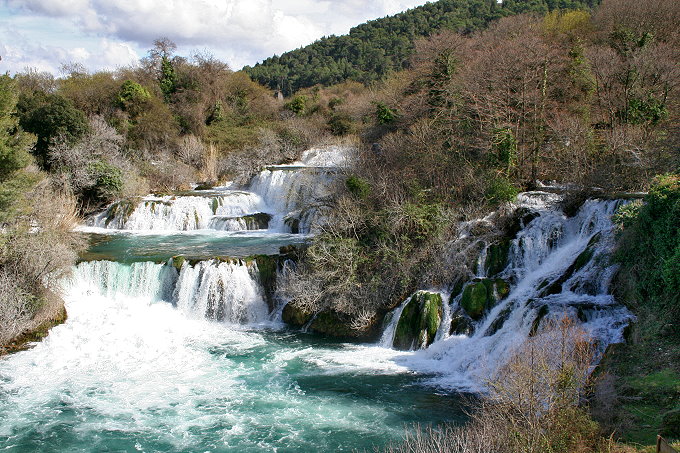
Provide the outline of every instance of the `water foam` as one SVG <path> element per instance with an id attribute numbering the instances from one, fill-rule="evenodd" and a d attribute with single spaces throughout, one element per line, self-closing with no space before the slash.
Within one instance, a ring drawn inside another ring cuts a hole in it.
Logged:
<path id="1" fill-rule="evenodd" d="M 397 363 L 423 373 L 436 375 L 426 380 L 432 385 L 463 390 L 480 391 L 483 387 L 483 383 L 529 336 L 542 308 L 548 312 L 546 319 L 556 319 L 565 315 L 574 318 L 596 342 L 601 352 L 609 344 L 623 341 L 623 330 L 632 318 L 632 314 L 615 300 L 608 290 L 617 266 L 608 261 L 614 242 L 614 228 L 610 217 L 621 203 L 617 201 L 587 200 L 574 218 L 568 218 L 556 205 L 557 195 L 541 193 L 520 195 L 520 207 L 533 209 L 538 215 L 517 234 L 510 247 L 508 267 L 499 275 L 511 284 L 510 294 L 476 323 L 473 335 L 449 335 L 450 317 L 442 323 L 435 342 L 428 348 L 397 359 Z M 385 331 L 381 344 L 385 345 L 387 337 L 392 336 L 398 320 L 396 315 Z M 449 309 L 453 312 L 459 309 L 460 294 L 451 303 Z M 477 277 L 486 277 L 484 265 L 477 265 Z M 577 266 L 577 258 L 584 262 Z"/>

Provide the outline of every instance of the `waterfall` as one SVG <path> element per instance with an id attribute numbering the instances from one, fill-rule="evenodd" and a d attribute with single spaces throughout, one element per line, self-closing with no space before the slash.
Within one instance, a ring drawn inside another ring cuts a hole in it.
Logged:
<path id="1" fill-rule="evenodd" d="M 216 260 L 202 261 L 193 266 L 185 262 L 182 267 L 173 295 L 173 300 L 179 309 L 191 315 L 238 324 L 249 324 L 265 321 L 269 312 L 261 285 L 257 280 L 257 263 L 249 265 L 241 262 L 220 262 Z"/>
<path id="2" fill-rule="evenodd" d="M 129 264 L 125 264 L 109 261 L 92 261 L 78 264 L 74 269 L 72 276 L 67 283 L 68 288 L 77 290 L 87 294 L 98 294 L 111 299 L 126 297 L 142 298 L 154 302 L 165 300 L 170 300 L 178 272 L 171 266 L 149 262 L 144 262 Z"/>
<path id="3" fill-rule="evenodd" d="M 114 203 L 102 213 L 94 217 L 90 222 L 91 226 L 110 229 L 153 231 L 178 231 L 197 230 L 209 228 L 214 219 L 230 218 L 237 222 L 213 229 L 221 229 L 232 231 L 251 229 L 246 221 L 238 222 L 239 218 L 257 215 L 266 209 L 261 197 L 253 193 L 238 191 L 226 191 L 222 194 L 202 196 L 174 196 L 156 197 L 150 196 L 142 198 L 139 202 L 125 200 Z"/>
<path id="4" fill-rule="evenodd" d="M 480 383 L 508 358 L 510 354 L 530 336 L 544 329 L 548 320 L 556 320 L 565 315 L 574 319 L 591 336 L 601 352 L 610 344 L 623 341 L 623 330 L 633 318 L 629 311 L 615 301 L 608 289 L 617 267 L 609 260 L 614 243 L 614 227 L 610 219 L 621 201 L 586 200 L 576 216 L 569 218 L 557 207 L 554 194 L 526 193 L 519 196 L 518 207 L 532 212 L 531 218 L 509 243 L 505 268 L 490 276 L 483 262 L 489 258 L 490 250 L 486 245 L 480 252 L 482 256 L 477 262 L 475 275 L 450 301 L 450 318 L 443 320 L 435 342 L 428 348 L 403 359 L 416 369 L 435 374 L 434 384 L 449 387 L 479 389 Z M 389 345 L 385 338 L 393 333 L 403 306 L 395 310 L 393 320 L 386 328 L 380 344 Z M 483 312 L 469 313 L 472 297 L 480 297 L 485 301 Z"/>
<path id="5" fill-rule="evenodd" d="M 235 324 L 252 324 L 268 320 L 269 309 L 264 296 L 264 291 L 259 281 L 257 262 L 247 263 L 237 260 L 228 263 L 217 260 L 199 261 L 194 266 L 185 261 L 179 272 L 170 264 L 161 264 L 150 262 L 127 264 L 108 261 L 96 261 L 79 263 L 74 269 L 73 275 L 67 285 L 67 291 L 79 293 L 83 297 L 98 295 L 114 301 L 134 299 L 150 303 L 169 302 L 191 317 L 204 318 Z"/>
<path id="6" fill-rule="evenodd" d="M 310 149 L 304 152 L 300 161 L 287 165 L 278 165 L 267 167 L 254 177 L 246 190 L 234 190 L 229 186 L 219 187 L 209 191 L 197 191 L 159 197 L 151 195 L 138 199 L 116 201 L 103 212 L 89 219 L 88 226 L 101 229 L 116 230 L 165 232 L 170 231 L 212 230 L 229 231 L 267 230 L 271 232 L 291 233 L 309 233 L 322 223 L 328 211 L 328 200 L 334 195 L 333 184 L 337 179 L 337 173 L 348 161 L 349 149 L 342 147 L 332 147 Z"/>

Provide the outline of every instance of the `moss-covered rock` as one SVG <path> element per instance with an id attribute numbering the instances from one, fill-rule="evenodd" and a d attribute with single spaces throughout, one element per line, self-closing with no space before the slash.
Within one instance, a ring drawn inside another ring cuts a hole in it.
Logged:
<path id="1" fill-rule="evenodd" d="M 472 282 L 466 286 L 463 292 L 460 305 L 472 319 L 477 320 L 481 318 L 485 310 L 488 298 L 488 293 L 487 286 L 481 281 L 475 281 L 477 282 Z"/>
<path id="2" fill-rule="evenodd" d="M 480 279 L 478 278 L 469 283 L 464 290 L 461 298 L 460 305 L 473 320 L 478 320 L 489 310 L 495 306 L 499 301 L 505 298 L 509 294 L 510 288 L 507 282 L 502 279 Z"/>
<path id="3" fill-rule="evenodd" d="M 294 327 L 301 327 L 308 323 L 314 314 L 304 310 L 296 306 L 294 302 L 289 302 L 284 308 L 282 312 L 282 319 L 285 323 Z"/>
<path id="4" fill-rule="evenodd" d="M 535 336 L 539 328 L 542 321 L 549 312 L 549 308 L 548 305 L 542 305 L 537 312 L 535 317 L 532 323 L 529 335 L 531 337 Z"/>
<path id="5" fill-rule="evenodd" d="M 486 260 L 484 265 L 487 274 L 485 275 L 493 276 L 503 271 L 507 267 L 508 261 L 508 257 L 511 241 L 507 238 L 495 244 L 490 245 L 487 250 Z"/>
<path id="6" fill-rule="evenodd" d="M 464 335 L 471 336 L 474 332 L 474 324 L 472 320 L 462 309 L 458 309 L 452 316 L 449 332 L 450 335 Z"/>
<path id="7" fill-rule="evenodd" d="M 485 333 L 486 336 L 490 336 L 494 334 L 501 329 L 509 317 L 512 311 L 512 307 L 508 306 L 501 311 L 493 321 Z"/>
<path id="8" fill-rule="evenodd" d="M 437 331 L 441 322 L 443 313 L 443 304 L 441 294 L 422 291 L 417 291 L 407 303 L 402 312 L 396 328 L 393 345 L 396 349 L 407 350 L 427 347 L 433 342 Z"/>
<path id="9" fill-rule="evenodd" d="M 201 183 L 196 186 L 194 190 L 200 191 L 203 190 L 210 190 L 214 188 L 217 183 L 215 182 L 210 181 L 206 181 Z"/>
<path id="10" fill-rule="evenodd" d="M 362 337 L 368 333 L 364 331 L 358 331 L 352 328 L 352 321 L 349 316 L 330 310 L 323 310 L 315 315 L 310 325 L 311 330 L 315 332 L 334 337 L 347 338 L 355 338 Z"/>
<path id="11" fill-rule="evenodd" d="M 173 256 L 172 259 L 172 265 L 178 272 L 181 271 L 182 266 L 186 260 L 184 256 Z"/>

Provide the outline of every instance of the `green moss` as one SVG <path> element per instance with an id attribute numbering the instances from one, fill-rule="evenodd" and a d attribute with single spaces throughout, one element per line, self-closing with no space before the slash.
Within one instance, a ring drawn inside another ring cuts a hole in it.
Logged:
<path id="1" fill-rule="evenodd" d="M 123 222 L 127 221 L 134 211 L 137 205 L 136 201 L 125 199 L 126 200 L 121 200 L 111 205 L 107 210 L 105 224 L 107 227 L 116 217 L 120 217 Z"/>
<path id="2" fill-rule="evenodd" d="M 463 291 L 463 293 L 460 304 L 465 311 L 472 319 L 477 320 L 481 318 L 484 312 L 487 303 L 488 295 L 487 285 L 480 281 L 478 282 L 473 282 L 467 285 Z"/>
<path id="3" fill-rule="evenodd" d="M 451 324 L 449 331 L 449 335 L 464 335 L 471 336 L 474 332 L 474 325 L 471 319 L 466 315 L 464 311 L 460 309 L 452 315 L 452 319 Z"/>
<path id="4" fill-rule="evenodd" d="M 509 239 L 505 239 L 497 244 L 490 245 L 487 250 L 487 254 L 485 264 L 487 275 L 492 276 L 501 272 L 506 268 L 511 243 Z"/>
<path id="5" fill-rule="evenodd" d="M 486 336 L 494 335 L 497 331 L 501 329 L 509 317 L 512 311 L 512 307 L 506 307 L 501 311 L 491 324 L 485 333 Z"/>
<path id="6" fill-rule="evenodd" d="M 351 320 L 348 316 L 340 314 L 331 310 L 323 310 L 315 316 L 310 325 L 310 327 L 313 331 L 335 337 L 355 338 L 367 333 L 354 330 L 351 326 Z"/>
<path id="7" fill-rule="evenodd" d="M 542 321 L 549 312 L 549 309 L 547 305 L 542 305 L 538 311 L 532 323 L 531 329 L 529 335 L 531 337 L 535 336 L 539 328 Z"/>
<path id="8" fill-rule="evenodd" d="M 497 296 L 499 301 L 506 298 L 510 292 L 510 286 L 505 280 L 501 279 L 495 279 L 494 286 L 495 284 L 495 292 Z"/>
<path id="9" fill-rule="evenodd" d="M 395 348 L 405 350 L 417 348 L 427 347 L 433 342 L 442 319 L 443 311 L 443 305 L 441 295 L 437 293 L 432 293 L 423 291 L 419 291 L 413 295 L 402 311 L 396 330 L 393 344 Z"/>
<path id="10" fill-rule="evenodd" d="M 178 272 L 181 271 L 182 265 L 183 265 L 185 261 L 185 257 L 183 256 L 173 256 L 172 259 L 172 265 Z"/>

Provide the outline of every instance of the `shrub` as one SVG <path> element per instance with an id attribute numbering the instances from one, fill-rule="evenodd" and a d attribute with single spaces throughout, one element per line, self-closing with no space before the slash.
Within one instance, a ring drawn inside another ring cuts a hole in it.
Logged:
<path id="1" fill-rule="evenodd" d="M 389 107 L 385 104 L 381 102 L 376 104 L 376 108 L 375 113 L 378 124 L 383 125 L 387 125 L 393 123 L 397 118 L 397 112 Z"/>
<path id="2" fill-rule="evenodd" d="M 619 241 L 620 247 L 617 253 L 617 258 L 624 266 L 624 271 L 634 278 L 639 300 L 669 310 L 669 315 L 680 313 L 680 248 L 680 175 L 668 174 L 657 178 L 645 199 L 644 205 L 628 205 L 620 208 L 615 218 L 621 226 L 623 235 Z"/>
<path id="3" fill-rule="evenodd" d="M 97 161 L 92 163 L 88 167 L 90 172 L 93 176 L 95 181 L 94 185 L 91 189 L 96 199 L 103 201 L 109 201 L 119 195 L 123 188 L 122 170 L 115 166 L 104 161 Z"/>
<path id="4" fill-rule="evenodd" d="M 506 202 L 510 202 L 514 200 L 519 193 L 519 189 L 512 184 L 512 182 L 505 177 L 498 176 L 491 179 L 485 193 L 485 197 L 488 202 L 493 205 L 497 205 Z"/>
<path id="5" fill-rule="evenodd" d="M 285 108 L 291 111 L 297 115 L 303 115 L 307 109 L 308 99 L 305 95 L 297 95 L 291 100 L 285 104 Z"/>
<path id="6" fill-rule="evenodd" d="M 370 185 L 364 180 L 359 177 L 355 176 L 351 176 L 345 180 L 345 184 L 350 193 L 354 196 L 360 199 L 365 199 L 369 195 L 370 191 Z"/>
<path id="7" fill-rule="evenodd" d="M 334 113 L 330 118 L 327 123 L 332 134 L 338 136 L 343 136 L 349 134 L 353 132 L 355 128 L 354 123 L 352 119 L 348 114 L 340 113 Z"/>

